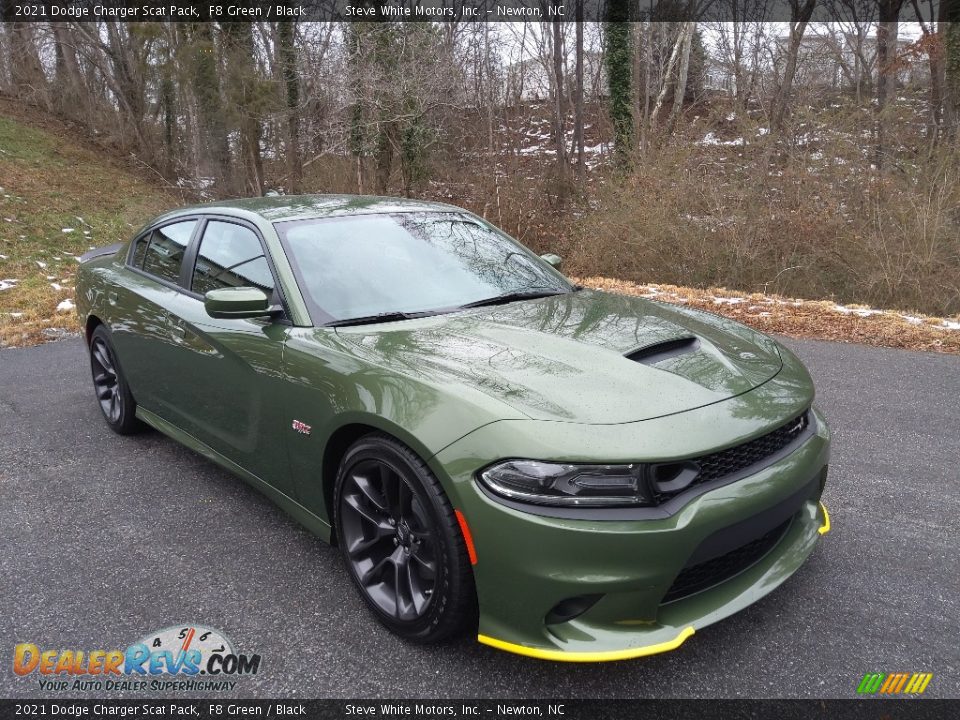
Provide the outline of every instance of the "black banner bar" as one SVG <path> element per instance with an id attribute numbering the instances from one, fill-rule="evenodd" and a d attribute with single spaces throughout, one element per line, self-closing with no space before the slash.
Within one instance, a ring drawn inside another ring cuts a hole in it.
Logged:
<path id="1" fill-rule="evenodd" d="M 789 0 L 769 0 L 750 3 L 748 12 L 738 3 L 727 0 L 702 0 L 695 2 L 668 0 L 240 0 L 232 2 L 200 0 L 1 0 L 3 20 L 17 22 L 88 22 L 111 21 L 138 22 L 231 22 L 271 21 L 428 22 L 464 22 L 575 21 L 581 8 L 583 21 L 605 21 L 615 9 L 617 19 L 625 18 L 631 21 L 694 21 L 708 22 L 731 21 L 791 21 L 792 5 Z M 860 23 L 879 19 L 880 2 L 844 3 L 817 3 L 810 21 L 844 21 L 855 11 Z M 941 0 L 916 4 L 903 3 L 898 18 L 903 22 L 916 21 L 918 8 L 926 21 L 937 18 Z"/>
<path id="2" fill-rule="evenodd" d="M 527 718 L 549 718 L 555 720 L 760 720 L 766 718 L 787 720 L 954 720 L 960 710 L 960 701 L 913 698 L 900 700 L 884 699 L 826 700 L 471 700 L 245 700 L 213 698 L 191 700 L 110 700 L 73 699 L 0 700 L 0 717 L 38 720 L 44 718 L 248 718 L 252 717 L 393 720 L 434 720 L 441 718 L 508 720 Z"/>

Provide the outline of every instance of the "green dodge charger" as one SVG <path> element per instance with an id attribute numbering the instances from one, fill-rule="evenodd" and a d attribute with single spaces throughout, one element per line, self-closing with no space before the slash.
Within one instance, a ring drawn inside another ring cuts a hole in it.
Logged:
<path id="1" fill-rule="evenodd" d="M 677 648 L 694 633 L 767 595 L 799 568 L 831 522 L 820 500 L 827 474 L 830 436 L 806 369 L 793 354 L 770 338 L 737 323 L 701 311 L 581 288 L 562 276 L 557 255 L 537 256 L 478 216 L 445 204 L 361 196 L 280 196 L 182 208 L 158 217 L 127 242 L 87 253 L 79 269 L 77 306 L 86 334 L 96 397 L 108 426 L 124 435 L 151 426 L 237 474 L 339 550 L 361 597 L 380 621 L 404 638 L 425 643 L 472 631 L 487 645 L 533 657 L 566 662 L 629 659 Z"/>

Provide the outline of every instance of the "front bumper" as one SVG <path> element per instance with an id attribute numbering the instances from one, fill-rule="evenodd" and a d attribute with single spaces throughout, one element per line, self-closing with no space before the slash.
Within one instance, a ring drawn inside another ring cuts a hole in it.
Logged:
<path id="1" fill-rule="evenodd" d="M 586 520 L 539 516 L 509 508 L 486 495 L 472 479 L 480 461 L 478 454 L 456 444 L 438 456 L 453 481 L 451 497 L 467 519 L 476 546 L 477 562 L 474 568 L 480 612 L 479 641 L 500 649 L 549 660 L 591 662 L 639 657 L 675 649 L 696 631 L 739 611 L 774 590 L 800 567 L 831 522 L 820 501 L 829 457 L 829 430 L 818 412 L 816 432 L 790 454 L 750 476 L 696 497 L 670 517 L 639 520 Z M 742 529 L 774 512 L 786 516 L 771 547 L 744 570 L 704 590 L 664 603 L 664 599 L 684 565 L 718 537 L 734 528 Z M 546 621 L 560 602 L 583 596 L 595 596 L 588 609 L 566 621 Z M 488 426 L 489 437 L 471 440 L 482 445 L 497 438 L 495 426 Z"/>

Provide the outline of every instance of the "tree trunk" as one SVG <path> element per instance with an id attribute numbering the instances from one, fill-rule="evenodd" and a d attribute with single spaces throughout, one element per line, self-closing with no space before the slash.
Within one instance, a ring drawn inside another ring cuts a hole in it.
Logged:
<path id="1" fill-rule="evenodd" d="M 696 25 L 696 22 L 685 22 L 681 30 L 683 45 L 678 76 L 674 88 L 673 106 L 671 112 L 668 125 L 668 134 L 672 134 L 681 113 L 686 92 L 686 88 L 689 70 L 689 64 L 692 46 L 692 40 Z"/>
<path id="2" fill-rule="evenodd" d="M 377 167 L 376 176 L 376 192 L 380 195 L 386 195 L 388 190 L 390 177 L 392 172 L 394 148 L 392 124 L 382 123 L 377 141 L 376 158 Z"/>
<path id="3" fill-rule="evenodd" d="M 577 0 L 576 10 L 577 14 L 576 21 L 576 84 L 574 137 L 577 155 L 577 178 L 581 185 L 581 190 L 586 178 L 585 167 L 584 128 L 584 49 L 583 26 L 583 0 Z"/>
<path id="4" fill-rule="evenodd" d="M 295 24 L 291 22 L 278 22 L 277 27 L 277 48 L 285 90 L 287 118 L 286 129 L 286 161 L 288 176 L 288 185 L 291 193 L 301 192 L 303 168 L 300 150 L 300 93 L 295 35 Z"/>
<path id="5" fill-rule="evenodd" d="M 960 133 L 960 3 L 943 1 L 940 5 L 940 32 L 943 38 L 944 50 L 944 123 L 951 138 L 956 138 Z"/>
<path id="6" fill-rule="evenodd" d="M 212 23 L 195 23 L 193 27 L 194 59 L 194 91 L 196 95 L 203 137 L 204 153 L 217 182 L 226 183 L 231 177 L 231 163 L 226 126 L 223 115 L 216 56 L 216 48 L 212 32 Z"/>
<path id="7" fill-rule="evenodd" d="M 896 96 L 896 84 L 897 74 L 896 61 L 898 38 L 899 14 L 904 0 L 881 0 L 879 7 L 877 34 L 877 70 L 878 74 L 876 114 L 876 148 L 875 163 L 878 170 L 882 170 L 888 149 L 887 144 L 888 127 L 887 111 L 890 98 Z"/>
<path id="8" fill-rule="evenodd" d="M 790 0 L 791 10 L 790 36 L 783 74 L 771 110 L 771 135 L 779 135 L 783 132 L 785 118 L 789 105 L 794 79 L 796 74 L 798 55 L 806 28 L 815 6 L 816 0 L 804 0 L 802 6 L 799 0 Z"/>
<path id="9" fill-rule="evenodd" d="M 673 47 L 661 81 L 661 86 L 656 100 L 650 116 L 651 125 L 656 122 L 666 96 L 667 91 L 671 83 L 671 79 L 685 41 L 686 33 L 686 26 L 691 23 L 683 23 Z"/>
<path id="10" fill-rule="evenodd" d="M 34 35 L 34 26 L 29 23 L 13 22 L 10 26 L 10 68 L 13 90 L 18 98 L 49 107 L 48 83 L 44 73 Z"/>
<path id="11" fill-rule="evenodd" d="M 563 200 L 565 182 L 568 168 L 566 153 L 565 126 L 564 82 L 563 73 L 563 48 L 562 25 L 561 21 L 552 21 L 553 37 L 553 66 L 554 104 L 554 143 L 556 155 L 558 177 L 561 184 L 560 199 Z"/>
<path id="12" fill-rule="evenodd" d="M 605 58 L 609 96 L 609 115 L 613 127 L 615 159 L 620 170 L 628 169 L 630 162 L 635 134 L 631 80 L 632 70 L 632 57 L 630 15 L 631 3 L 627 0 L 609 0 L 607 5 L 606 46 Z"/>
<path id="13" fill-rule="evenodd" d="M 56 48 L 57 70 L 55 104 L 57 112 L 70 118 L 83 121 L 89 118 L 89 108 L 86 102 L 86 96 L 83 85 L 83 79 L 80 72 L 74 42 L 66 23 L 56 22 L 52 24 Z"/>

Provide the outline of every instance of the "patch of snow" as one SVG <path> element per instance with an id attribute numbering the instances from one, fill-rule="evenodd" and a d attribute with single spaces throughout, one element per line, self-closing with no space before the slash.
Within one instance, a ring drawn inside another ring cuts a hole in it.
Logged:
<path id="1" fill-rule="evenodd" d="M 723 305 L 721 304 L 734 305 L 739 304 L 745 302 L 744 298 L 733 297 L 731 298 L 718 297 L 714 296 L 713 299 L 714 304 Z"/>
<path id="2" fill-rule="evenodd" d="M 769 134 L 770 130 L 769 128 L 762 127 L 758 129 L 757 134 L 759 136 L 765 136 Z"/>
<path id="3" fill-rule="evenodd" d="M 922 318 L 917 317 L 911 315 L 901 314 L 901 318 L 902 318 L 907 322 L 911 324 L 917 325 L 923 323 Z"/>
<path id="4" fill-rule="evenodd" d="M 836 303 L 833 310 L 846 315 L 853 314 L 859 317 L 864 318 L 876 315 L 882 315 L 886 314 L 885 311 L 868 308 L 850 308 Z"/>
<path id="5" fill-rule="evenodd" d="M 10 289 L 16 286 L 19 281 L 16 279 L 9 278 L 0 280 L 0 291 Z"/>
<path id="6" fill-rule="evenodd" d="M 948 320 L 943 320 L 942 327 L 949 330 L 960 330 L 960 322 Z"/>
<path id="7" fill-rule="evenodd" d="M 12 318 L 17 319 L 24 317 L 22 312 L 11 312 L 7 314 Z"/>
<path id="8" fill-rule="evenodd" d="M 57 312 L 67 312 L 71 311 L 75 309 L 75 305 L 71 299 L 65 299 L 58 304 L 56 308 Z"/>
<path id="9" fill-rule="evenodd" d="M 75 231 L 75 229 L 73 228 L 62 228 L 62 232 L 65 233 L 71 233 Z"/>
<path id="10" fill-rule="evenodd" d="M 47 263 L 40 261 L 35 261 L 38 266 L 42 269 L 46 269 L 47 267 Z"/>
<path id="11" fill-rule="evenodd" d="M 8 256 L 3 254 L 0 254 L 0 260 L 4 260 L 8 259 Z"/>
<path id="12" fill-rule="evenodd" d="M 735 112 L 731 112 L 725 117 L 726 121 L 731 122 L 737 119 L 735 118 L 737 117 Z"/>
<path id="13" fill-rule="evenodd" d="M 62 286 L 55 282 L 50 283 L 50 284 L 53 289 L 58 292 L 62 290 Z"/>
<path id="14" fill-rule="evenodd" d="M 742 137 L 727 141 L 721 140 L 711 131 L 706 134 L 703 139 L 697 142 L 698 145 L 721 146 L 744 146 L 744 140 Z"/>

